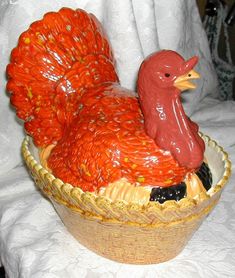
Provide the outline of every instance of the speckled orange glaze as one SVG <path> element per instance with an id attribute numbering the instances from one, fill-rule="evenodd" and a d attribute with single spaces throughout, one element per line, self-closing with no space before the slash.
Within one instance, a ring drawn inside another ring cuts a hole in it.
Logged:
<path id="1" fill-rule="evenodd" d="M 127 178 L 129 182 L 138 182 L 144 185 L 155 185 L 168 186 L 180 182 L 184 177 L 188 170 L 184 167 L 180 167 L 170 154 L 160 149 L 150 137 L 146 135 L 143 123 L 143 117 L 139 108 L 139 104 L 137 98 L 128 95 L 129 92 L 117 85 L 106 84 L 94 89 L 90 90 L 80 101 L 82 107 L 78 115 L 67 129 L 66 134 L 53 149 L 48 161 L 49 166 L 57 176 L 74 185 L 81 185 L 87 190 L 91 191 L 123 177 Z"/>

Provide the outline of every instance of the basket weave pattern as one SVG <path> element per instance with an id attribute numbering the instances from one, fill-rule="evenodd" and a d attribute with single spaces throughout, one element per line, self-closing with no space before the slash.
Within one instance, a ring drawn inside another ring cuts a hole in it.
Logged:
<path id="1" fill-rule="evenodd" d="M 196 199 L 188 198 L 183 198 L 178 202 L 172 201 L 168 201 L 163 204 L 155 202 L 150 202 L 146 205 L 142 205 L 120 201 L 112 201 L 105 197 L 98 196 L 89 192 L 84 192 L 79 188 L 63 182 L 52 175 L 37 162 L 30 152 L 29 147 L 31 143 L 28 137 L 24 140 L 22 147 L 23 156 L 27 166 L 35 182 L 44 194 L 49 197 L 65 225 L 71 233 L 76 238 L 85 246 L 99 254 L 109 258 L 120 262 L 144 264 L 163 262 L 176 256 L 184 247 L 203 220 L 218 202 L 222 190 L 230 176 L 231 166 L 228 156 L 218 144 L 206 136 L 202 136 L 207 146 L 219 154 L 223 162 L 224 170 L 222 177 L 209 193 L 201 193 Z"/>

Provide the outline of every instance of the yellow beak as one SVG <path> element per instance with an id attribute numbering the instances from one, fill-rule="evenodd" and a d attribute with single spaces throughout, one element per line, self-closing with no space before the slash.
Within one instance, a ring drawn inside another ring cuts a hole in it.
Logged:
<path id="1" fill-rule="evenodd" d="M 189 89 L 195 89 L 196 87 L 197 86 L 189 81 L 187 80 L 196 79 L 200 78 L 200 74 L 193 70 L 192 70 L 187 73 L 187 74 L 179 76 L 174 82 L 174 86 L 180 90 L 183 91 Z"/>

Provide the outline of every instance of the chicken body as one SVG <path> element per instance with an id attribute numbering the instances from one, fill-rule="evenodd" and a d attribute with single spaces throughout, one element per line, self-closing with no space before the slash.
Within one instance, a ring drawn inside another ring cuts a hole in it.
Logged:
<path id="1" fill-rule="evenodd" d="M 189 170 L 185 167 L 180 167 L 176 161 L 168 151 L 164 151 L 155 144 L 154 140 L 147 135 L 144 128 L 144 120 L 140 109 L 138 100 L 132 93 L 115 83 L 110 84 L 106 83 L 86 93 L 80 101 L 80 110 L 78 114 L 66 131 L 64 137 L 60 140 L 52 151 L 47 164 L 56 176 L 76 186 L 80 186 L 85 190 L 92 191 L 124 177 L 131 183 L 139 183 L 143 185 L 168 186 L 172 184 L 176 184 L 181 181 Z"/>

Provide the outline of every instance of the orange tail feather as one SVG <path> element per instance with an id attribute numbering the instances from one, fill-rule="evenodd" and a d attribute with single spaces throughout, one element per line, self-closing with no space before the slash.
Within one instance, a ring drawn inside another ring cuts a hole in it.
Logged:
<path id="1" fill-rule="evenodd" d="M 45 15 L 42 20 L 33 23 L 26 32 L 21 35 L 17 46 L 12 52 L 11 57 L 11 61 L 7 68 L 7 72 L 9 79 L 7 86 L 7 90 L 11 93 L 11 103 L 16 108 L 17 116 L 25 121 L 25 128 L 27 133 L 32 136 L 36 145 L 42 147 L 58 141 L 77 113 L 80 97 L 86 93 L 87 89 L 108 81 L 118 82 L 118 80 L 115 70 L 112 52 L 107 39 L 101 26 L 93 15 L 88 14 L 82 10 L 72 10 L 68 8 L 63 8 L 58 12 L 52 12 Z"/>

